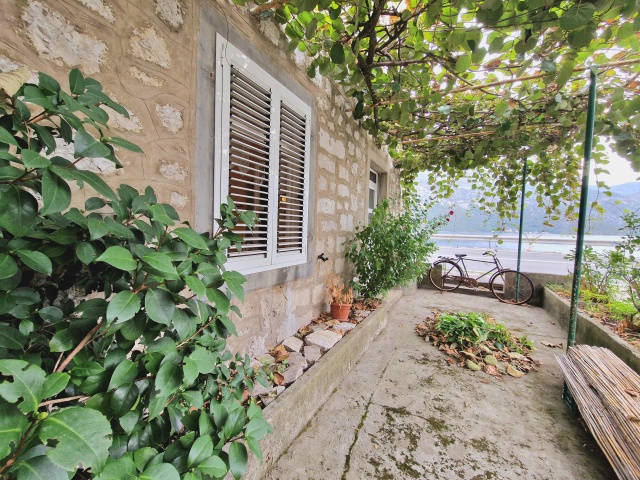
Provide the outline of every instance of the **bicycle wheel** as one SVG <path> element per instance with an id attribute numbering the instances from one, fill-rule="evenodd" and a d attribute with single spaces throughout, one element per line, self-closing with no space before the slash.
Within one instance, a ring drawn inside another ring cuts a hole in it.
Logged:
<path id="1" fill-rule="evenodd" d="M 496 298 L 502 302 L 513 304 L 522 304 L 527 302 L 533 296 L 534 290 L 533 283 L 529 277 L 523 273 L 508 269 L 504 269 L 499 271 L 491 277 L 489 285 L 491 291 Z"/>
<path id="2" fill-rule="evenodd" d="M 442 260 L 434 263 L 429 272 L 429 278 L 436 289 L 443 291 L 452 291 L 458 288 L 463 283 L 463 276 L 460 267 L 456 264 L 447 260 Z"/>

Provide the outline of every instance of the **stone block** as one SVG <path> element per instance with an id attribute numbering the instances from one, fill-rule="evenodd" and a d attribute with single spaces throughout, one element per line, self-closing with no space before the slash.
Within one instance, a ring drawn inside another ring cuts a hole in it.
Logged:
<path id="1" fill-rule="evenodd" d="M 334 200 L 327 198 L 322 198 L 318 200 L 317 209 L 318 213 L 330 215 L 335 214 L 336 209 L 336 205 Z"/>
<path id="2" fill-rule="evenodd" d="M 300 352 L 300 351 L 303 346 L 303 341 L 298 338 L 294 336 L 293 336 L 284 340 L 282 343 L 286 350 L 290 352 Z"/>
<path id="3" fill-rule="evenodd" d="M 328 327 L 327 325 L 323 323 L 318 323 L 320 324 L 314 324 L 309 327 L 309 328 L 312 332 L 316 332 L 323 331 L 328 329 Z"/>
<path id="4" fill-rule="evenodd" d="M 322 355 L 322 353 L 319 347 L 313 345 L 309 345 L 304 347 L 303 353 L 309 365 L 312 365 L 320 359 Z"/>
<path id="5" fill-rule="evenodd" d="M 342 337 L 340 334 L 326 330 L 314 332 L 307 336 L 305 340 L 306 345 L 315 346 L 319 347 L 322 352 L 326 352 L 336 344 Z"/>
<path id="6" fill-rule="evenodd" d="M 291 353 L 287 360 L 289 365 L 283 374 L 284 378 L 284 385 L 287 386 L 289 385 L 299 378 L 304 372 L 308 366 L 307 360 L 305 358 L 301 353 Z"/>
<path id="7" fill-rule="evenodd" d="M 348 322 L 340 322 L 340 324 L 335 326 L 333 326 L 331 330 L 334 331 L 341 333 L 345 333 L 352 330 L 356 325 L 352 323 Z"/>

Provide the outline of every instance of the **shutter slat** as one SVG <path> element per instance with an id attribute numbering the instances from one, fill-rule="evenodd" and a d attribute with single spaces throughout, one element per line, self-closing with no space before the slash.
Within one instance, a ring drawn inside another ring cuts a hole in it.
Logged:
<path id="1" fill-rule="evenodd" d="M 254 211 L 260 221 L 253 230 L 249 230 L 245 224 L 238 224 L 232 232 L 243 237 L 242 251 L 238 251 L 233 245 L 228 251 L 228 257 L 267 257 L 269 241 L 269 189 L 270 173 L 269 164 L 271 133 L 271 93 L 232 67 L 230 84 L 229 125 L 229 195 L 240 209 Z"/>
<path id="2" fill-rule="evenodd" d="M 279 150 L 280 154 L 279 161 L 278 209 L 277 246 L 277 252 L 302 252 L 304 245 L 304 220 L 305 198 L 304 194 L 306 149 L 306 118 L 295 114 L 285 103 L 281 104 Z M 283 197 L 287 201 L 282 201 Z"/>

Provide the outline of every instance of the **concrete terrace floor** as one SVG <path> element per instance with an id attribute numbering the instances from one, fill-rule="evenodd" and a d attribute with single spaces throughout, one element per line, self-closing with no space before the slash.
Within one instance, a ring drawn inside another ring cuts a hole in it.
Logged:
<path id="1" fill-rule="evenodd" d="M 541 341 L 566 344 L 566 334 L 540 307 L 504 305 L 495 299 L 418 289 L 414 295 L 402 297 L 390 310 L 388 324 L 303 431 L 264 478 L 269 480 L 452 479 L 478 480 L 499 479 L 616 479 L 615 474 L 590 434 L 567 408 L 561 397 L 563 380 L 554 356 L 565 351 L 541 345 Z M 435 309 L 450 311 L 475 311 L 489 314 L 518 334 L 525 334 L 536 343 L 535 358 L 542 362 L 540 369 L 519 379 L 508 377 L 498 378 L 446 364 L 444 354 L 415 334 L 413 328 Z"/>

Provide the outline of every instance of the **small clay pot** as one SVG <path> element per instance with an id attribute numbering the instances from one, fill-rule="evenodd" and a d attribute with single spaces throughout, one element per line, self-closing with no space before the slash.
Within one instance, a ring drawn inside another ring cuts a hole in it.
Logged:
<path id="1" fill-rule="evenodd" d="M 351 307 L 351 304 L 330 304 L 332 318 L 339 321 L 344 322 L 348 321 L 348 318 Z"/>

